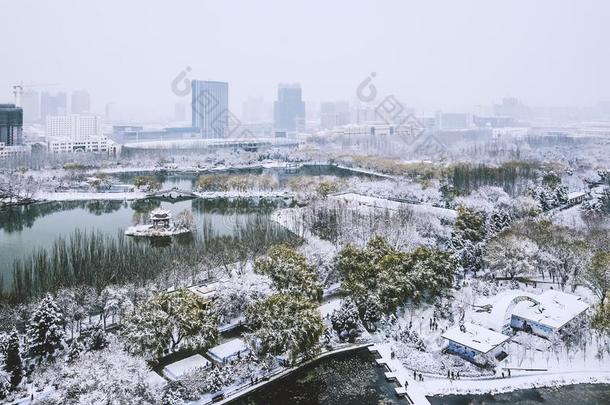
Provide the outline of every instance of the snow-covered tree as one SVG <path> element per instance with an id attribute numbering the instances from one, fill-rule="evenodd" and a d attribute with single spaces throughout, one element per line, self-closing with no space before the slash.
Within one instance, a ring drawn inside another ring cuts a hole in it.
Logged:
<path id="1" fill-rule="evenodd" d="M 492 236 L 497 234 L 511 225 L 512 219 L 508 211 L 501 209 L 495 209 L 489 217 L 487 224 L 487 231 L 488 235 Z"/>
<path id="2" fill-rule="evenodd" d="M 161 399 L 161 405 L 184 405 L 185 403 L 177 389 L 172 387 L 171 388 L 169 384 L 164 391 L 163 395 Z"/>
<path id="3" fill-rule="evenodd" d="M 331 322 L 334 330 L 339 334 L 345 331 L 349 331 L 353 329 L 358 329 L 360 322 L 358 308 L 354 302 L 350 299 L 345 299 L 341 304 L 340 308 L 334 310 L 331 316 Z"/>
<path id="4" fill-rule="evenodd" d="M 606 252 L 597 252 L 593 257 L 590 264 L 582 275 L 582 282 L 596 295 L 600 301 L 600 306 L 603 308 L 610 289 L 610 253 Z"/>
<path id="5" fill-rule="evenodd" d="M 7 373 L 2 369 L 0 367 L 0 400 L 4 399 L 9 393 L 11 389 L 10 376 L 11 375 Z"/>
<path id="6" fill-rule="evenodd" d="M 66 361 L 70 363 L 77 361 L 83 351 L 84 348 L 82 344 L 76 339 L 74 339 L 69 346 L 67 350 Z"/>
<path id="7" fill-rule="evenodd" d="M 228 279 L 222 281 L 221 286 L 217 289 L 213 304 L 213 310 L 218 315 L 220 324 L 231 319 L 236 318 L 245 312 L 247 307 L 257 301 L 271 294 L 271 289 L 268 277 L 255 274 L 251 272 L 248 272 L 243 275 L 235 275 Z"/>
<path id="8" fill-rule="evenodd" d="M 82 333 L 81 336 L 85 338 L 85 343 L 87 350 L 91 351 L 95 351 L 103 349 L 108 346 L 108 338 L 104 329 L 100 327 L 93 327 Z"/>
<path id="9" fill-rule="evenodd" d="M 159 294 L 135 308 L 132 314 L 128 317 L 123 334 L 128 350 L 135 353 L 144 355 L 150 359 L 162 355 L 165 350 L 176 350 L 180 345 L 192 348 L 206 348 L 214 344 L 218 337 L 217 321 L 210 308 L 209 302 L 191 291 L 185 290 L 178 290 Z"/>
<path id="10" fill-rule="evenodd" d="M 254 271 L 259 274 L 268 275 L 271 279 L 276 290 L 281 293 L 298 294 L 303 294 L 306 298 L 317 301 L 320 301 L 322 297 L 322 287 L 317 277 L 317 274 L 314 268 L 308 265 L 306 258 L 298 252 L 290 247 L 283 245 L 277 245 L 270 248 L 267 257 L 256 260 Z"/>
<path id="11" fill-rule="evenodd" d="M 181 211 L 180 211 L 176 217 L 175 224 L 177 228 L 193 229 L 195 223 L 193 215 L 191 211 L 186 209 Z"/>
<path id="12" fill-rule="evenodd" d="M 500 235 L 488 243 L 485 249 L 484 257 L 484 261 L 491 271 L 497 275 L 513 278 L 519 275 L 526 274 L 530 274 L 535 270 L 536 256 L 538 252 L 538 248 L 536 244 L 529 239 L 524 237 L 519 237 L 512 235 Z"/>
<path id="13" fill-rule="evenodd" d="M 299 295 L 277 294 L 257 302 L 246 310 L 246 321 L 252 332 L 246 335 L 247 340 L 257 353 L 264 354 L 269 353 L 279 355 L 288 352 L 293 359 L 316 348 L 324 329 L 321 315 L 316 305 Z"/>
<path id="14" fill-rule="evenodd" d="M 26 343 L 30 355 L 34 357 L 40 357 L 53 354 L 56 350 L 60 348 L 63 340 L 65 320 L 58 306 L 50 295 L 48 295 L 41 300 L 31 316 L 26 327 Z"/>
<path id="15" fill-rule="evenodd" d="M 463 239 L 474 242 L 478 242 L 484 239 L 486 230 L 485 227 L 485 218 L 484 214 L 463 206 L 457 208 L 458 214 L 454 226 L 454 231 L 462 236 Z"/>
<path id="16" fill-rule="evenodd" d="M 80 357 L 72 362 L 55 361 L 44 365 L 35 370 L 32 376 L 34 386 L 40 388 L 52 386 L 56 389 L 51 391 L 45 399 L 46 403 L 59 405 L 68 403 L 89 404 L 158 404 L 158 389 L 148 384 L 150 370 L 143 359 L 131 356 L 125 352 L 117 341 L 113 340 L 106 349 L 99 351 L 82 353 Z"/>
<path id="17" fill-rule="evenodd" d="M 454 263 L 449 254 L 430 248 L 421 247 L 410 253 L 396 251 L 387 244 L 383 238 L 373 238 L 363 250 L 348 246 L 337 255 L 337 269 L 344 279 L 342 286 L 355 301 L 362 317 L 367 311 L 372 315 L 370 319 L 375 318 L 377 304 L 381 305 L 381 312 L 388 313 L 392 312 L 408 299 L 417 299 L 424 294 L 437 294 L 444 288 L 451 286 L 453 279 Z"/>
<path id="18" fill-rule="evenodd" d="M 19 336 L 16 329 L 13 329 L 8 338 L 4 352 L 5 371 L 10 374 L 10 381 L 13 388 L 17 386 L 21 381 L 23 374 L 23 369 L 20 346 Z"/>

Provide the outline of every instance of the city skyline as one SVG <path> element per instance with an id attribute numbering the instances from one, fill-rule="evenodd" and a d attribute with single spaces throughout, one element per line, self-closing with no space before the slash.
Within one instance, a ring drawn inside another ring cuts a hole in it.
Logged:
<path id="1" fill-rule="evenodd" d="M 359 2 L 324 4 L 328 12 L 318 14 L 321 4 L 274 5 L 273 20 L 263 4 L 240 3 L 238 7 L 209 3 L 185 2 L 168 9 L 146 3 L 146 12 L 142 13 L 144 3 L 123 4 L 118 14 L 111 5 L 85 7 L 76 2 L 62 1 L 32 5 L 24 2 L 5 4 L 6 13 L 15 16 L 0 27 L 3 38 L 19 31 L 20 41 L 6 44 L 7 52 L 20 62 L 0 67 L 0 101 L 12 102 L 12 85 L 18 83 L 61 83 L 61 90 L 67 93 L 85 88 L 91 93 L 93 111 L 101 114 L 107 102 L 115 102 L 124 115 L 138 119 L 165 118 L 173 116 L 173 105 L 181 99 L 171 93 L 170 83 L 187 66 L 191 67 L 190 78 L 222 80 L 232 84 L 230 111 L 239 111 L 242 103 L 250 97 L 262 97 L 272 101 L 278 82 L 299 82 L 306 91 L 305 100 L 316 102 L 341 99 L 351 101 L 360 82 L 373 72 L 377 73 L 375 84 L 383 94 L 393 94 L 408 105 L 424 111 L 442 110 L 465 111 L 496 103 L 504 97 L 515 97 L 532 106 L 588 106 L 610 98 L 610 81 L 604 73 L 610 69 L 610 60 L 599 39 L 609 37 L 610 6 L 604 3 L 538 2 L 522 7 L 516 2 L 503 2 L 493 5 L 478 1 L 427 4 L 387 2 L 380 6 Z M 30 35 L 21 28 L 34 25 L 47 34 L 43 37 Z M 198 15 L 210 15 L 212 23 L 204 26 L 193 23 Z M 115 24 L 133 28 L 111 32 L 108 27 Z M 206 49 L 205 56 L 193 53 L 191 49 Z M 56 25 L 71 27 L 67 30 L 53 30 Z M 45 70 L 40 69 L 40 60 L 45 60 Z M 495 18 L 501 10 L 503 19 Z"/>

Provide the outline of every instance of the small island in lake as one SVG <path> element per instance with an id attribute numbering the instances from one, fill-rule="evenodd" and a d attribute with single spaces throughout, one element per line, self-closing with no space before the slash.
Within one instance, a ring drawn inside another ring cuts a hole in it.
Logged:
<path id="1" fill-rule="evenodd" d="M 172 221 L 172 215 L 170 211 L 165 209 L 157 208 L 150 213 L 149 223 L 143 224 L 138 224 L 131 226 L 125 231 L 125 235 L 132 236 L 157 237 L 167 237 L 191 232 L 193 225 L 193 219 L 192 215 L 189 211 L 185 210 L 178 214 L 176 221 Z"/>

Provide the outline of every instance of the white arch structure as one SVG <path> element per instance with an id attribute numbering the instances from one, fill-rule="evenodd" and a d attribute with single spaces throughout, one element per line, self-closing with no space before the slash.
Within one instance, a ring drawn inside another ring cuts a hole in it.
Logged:
<path id="1" fill-rule="evenodd" d="M 491 329 L 504 334 L 509 334 L 511 329 L 511 320 L 514 308 L 518 303 L 526 300 L 536 304 L 540 304 L 540 302 L 535 295 L 519 291 L 515 291 L 502 296 L 494 305 L 490 314 L 491 326 L 490 324 Z"/>

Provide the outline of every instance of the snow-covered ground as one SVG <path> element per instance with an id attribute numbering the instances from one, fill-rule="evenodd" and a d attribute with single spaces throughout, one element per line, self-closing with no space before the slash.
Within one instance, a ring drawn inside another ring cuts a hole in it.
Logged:
<path id="1" fill-rule="evenodd" d="M 34 199 L 40 201 L 73 201 L 96 200 L 131 201 L 146 198 L 147 193 L 141 192 L 124 192 L 114 193 L 92 192 L 48 192 L 42 191 L 34 194 Z"/>
<path id="2" fill-rule="evenodd" d="M 153 225 L 147 224 L 142 225 L 137 225 L 128 227 L 125 231 L 125 235 L 129 236 L 144 237 L 165 237 L 178 235 L 187 233 L 191 232 L 189 229 L 172 226 L 168 228 L 154 228 Z"/>
<path id="3" fill-rule="evenodd" d="M 556 387 L 566 385 L 590 383 L 610 383 L 610 371 L 590 371 L 574 369 L 566 369 L 568 370 L 549 372 L 525 372 L 513 371 L 510 378 L 493 377 L 484 377 L 476 379 L 471 379 L 461 378 L 458 380 L 452 380 L 445 378 L 426 378 L 424 382 L 420 383 L 427 396 L 436 395 L 463 394 L 479 394 L 507 392 L 522 389 L 527 389 L 545 387 Z"/>
<path id="4" fill-rule="evenodd" d="M 355 193 L 344 193 L 335 195 L 328 197 L 339 201 L 343 201 L 355 204 L 358 206 L 379 209 L 397 210 L 401 207 L 407 207 L 413 210 L 414 213 L 419 214 L 431 214 L 454 221 L 457 216 L 457 211 L 449 209 L 436 207 L 422 204 L 416 204 L 404 202 L 383 198 Z"/>

